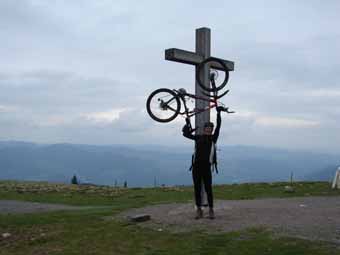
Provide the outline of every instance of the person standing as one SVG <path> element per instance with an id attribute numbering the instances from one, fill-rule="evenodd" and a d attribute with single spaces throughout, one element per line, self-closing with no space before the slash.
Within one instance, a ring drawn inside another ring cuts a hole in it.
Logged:
<path id="1" fill-rule="evenodd" d="M 203 212 L 201 206 L 201 187 L 203 182 L 206 191 L 209 208 L 209 218 L 214 219 L 215 217 L 213 205 L 212 177 L 211 169 L 216 161 L 216 150 L 215 146 L 217 142 L 219 136 L 221 124 L 221 116 L 220 114 L 223 107 L 216 107 L 217 114 L 216 127 L 213 134 L 214 124 L 211 122 L 207 122 L 204 124 L 203 135 L 193 135 L 193 130 L 188 122 L 182 129 L 183 135 L 185 137 L 195 141 L 195 152 L 193 156 L 192 175 L 194 187 L 195 200 L 196 206 L 196 214 L 195 219 L 199 219 L 203 217 Z"/>

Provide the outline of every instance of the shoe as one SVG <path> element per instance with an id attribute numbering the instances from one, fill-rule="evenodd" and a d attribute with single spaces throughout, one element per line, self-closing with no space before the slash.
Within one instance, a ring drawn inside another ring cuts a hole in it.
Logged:
<path id="1" fill-rule="evenodd" d="M 199 208 L 196 210 L 196 214 L 195 219 L 199 219 L 203 217 L 203 212 L 201 208 Z"/>
<path id="2" fill-rule="evenodd" d="M 210 208 L 209 211 L 209 219 L 215 219 L 215 216 L 213 208 Z"/>

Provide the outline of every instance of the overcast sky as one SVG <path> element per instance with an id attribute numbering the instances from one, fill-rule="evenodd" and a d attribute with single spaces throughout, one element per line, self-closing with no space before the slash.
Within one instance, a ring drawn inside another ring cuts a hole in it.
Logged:
<path id="1" fill-rule="evenodd" d="M 219 143 L 224 145 L 239 144 L 340 152 L 340 133 L 339 129 L 340 109 L 340 1 L 333 0 L 325 1 L 304 0 L 298 1 L 191 1 L 114 1 L 0 0 L 0 140 L 21 140 L 46 143 L 135 144 L 187 145 L 192 144 L 180 135 L 184 120 L 180 118 L 173 122 L 165 124 L 156 123 L 147 114 L 145 108 L 146 97 L 155 89 L 160 87 L 177 88 L 183 87 L 189 91 L 194 92 L 194 69 L 190 66 L 164 60 L 164 50 L 173 47 L 194 51 L 196 27 L 210 27 L 212 37 L 212 55 L 235 61 L 235 72 L 231 72 L 229 85 L 231 93 L 221 100 L 238 113 L 234 115 L 224 115 Z"/>

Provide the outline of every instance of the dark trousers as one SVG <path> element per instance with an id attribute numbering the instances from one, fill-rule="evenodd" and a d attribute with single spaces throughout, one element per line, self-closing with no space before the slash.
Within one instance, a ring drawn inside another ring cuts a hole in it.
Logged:
<path id="1" fill-rule="evenodd" d="M 202 182 L 203 180 L 205 190 L 207 194 L 207 198 L 209 207 L 213 208 L 213 202 L 212 183 L 211 164 L 208 162 L 195 162 L 193 166 L 192 174 L 194 186 L 195 198 L 196 205 L 197 207 L 201 207 L 201 188 Z"/>

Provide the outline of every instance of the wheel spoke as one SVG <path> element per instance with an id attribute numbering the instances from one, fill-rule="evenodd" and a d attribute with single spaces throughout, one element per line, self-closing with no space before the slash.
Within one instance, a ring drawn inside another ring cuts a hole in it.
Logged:
<path id="1" fill-rule="evenodd" d="M 170 90 L 167 91 L 166 89 L 160 89 L 158 93 L 158 91 L 154 94 L 148 100 L 149 113 L 152 117 L 158 121 L 165 122 L 169 121 L 176 116 L 177 116 L 179 109 L 180 103 L 175 93 Z"/>

